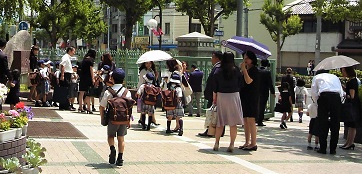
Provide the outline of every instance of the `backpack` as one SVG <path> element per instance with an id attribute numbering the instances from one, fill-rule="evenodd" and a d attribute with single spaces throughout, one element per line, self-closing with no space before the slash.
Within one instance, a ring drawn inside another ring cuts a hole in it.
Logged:
<path id="1" fill-rule="evenodd" d="M 151 85 L 145 84 L 144 87 L 144 91 L 142 95 L 142 100 L 144 104 L 148 105 L 152 105 L 152 106 L 156 105 L 157 101 L 157 97 L 160 93 L 160 88 L 153 85 Z"/>
<path id="2" fill-rule="evenodd" d="M 131 115 L 132 115 L 132 108 L 135 103 L 135 102 L 136 101 L 131 98 L 127 98 L 126 95 L 128 93 L 128 89 L 125 89 L 125 90 L 120 98 L 116 95 L 120 92 L 123 87 L 121 88 L 116 92 L 111 88 L 110 87 L 106 89 L 113 95 L 113 98 L 108 100 L 108 102 L 106 110 L 106 121 L 107 119 L 111 120 L 112 124 L 120 125 L 129 124 Z"/>
<path id="3" fill-rule="evenodd" d="M 58 83 L 57 81 L 57 78 L 55 74 L 55 72 L 51 72 L 49 75 L 50 83 L 51 87 L 53 87 L 53 88 L 60 85 Z"/>
<path id="4" fill-rule="evenodd" d="M 163 107 L 165 110 L 175 110 L 177 106 L 178 102 L 177 101 L 176 90 L 172 90 L 168 89 L 161 92 L 162 97 L 162 101 Z"/>

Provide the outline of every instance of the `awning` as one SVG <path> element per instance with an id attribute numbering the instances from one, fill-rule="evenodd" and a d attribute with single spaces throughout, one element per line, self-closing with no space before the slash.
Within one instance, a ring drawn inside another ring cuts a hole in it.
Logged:
<path id="1" fill-rule="evenodd" d="M 337 49 L 334 50 L 337 52 L 348 52 L 361 53 L 362 51 L 362 41 L 358 40 L 346 39 L 342 41 L 338 44 Z"/>
<path id="2" fill-rule="evenodd" d="M 168 45 L 164 44 L 166 45 L 161 45 L 161 48 L 162 50 L 167 49 L 173 49 L 177 48 L 177 45 L 173 45 L 167 44 Z M 158 50 L 159 49 L 159 45 L 151 45 L 153 46 L 149 46 L 147 47 L 153 50 Z"/>

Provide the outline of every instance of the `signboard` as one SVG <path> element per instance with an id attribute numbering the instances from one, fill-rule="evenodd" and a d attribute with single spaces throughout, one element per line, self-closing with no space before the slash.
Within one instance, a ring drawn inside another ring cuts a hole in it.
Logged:
<path id="1" fill-rule="evenodd" d="M 144 17 L 142 17 L 140 21 L 138 23 L 138 35 L 143 36 L 144 34 Z"/>
<path id="2" fill-rule="evenodd" d="M 219 30 L 215 30 L 214 36 L 224 36 L 224 31 Z"/>
<path id="3" fill-rule="evenodd" d="M 19 24 L 19 30 L 28 30 L 29 28 L 29 24 L 27 22 L 23 21 L 22 20 Z"/>
<path id="4" fill-rule="evenodd" d="M 135 37 L 135 44 L 143 44 L 148 45 L 149 43 L 149 37 L 148 36 L 146 37 Z"/>

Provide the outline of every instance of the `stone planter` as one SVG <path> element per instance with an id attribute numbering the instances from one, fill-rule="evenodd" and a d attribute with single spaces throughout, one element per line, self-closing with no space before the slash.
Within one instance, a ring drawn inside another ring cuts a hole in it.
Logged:
<path id="1" fill-rule="evenodd" d="M 0 134 L 0 143 L 7 142 L 5 141 L 13 140 L 15 137 L 16 133 L 16 129 L 11 129 L 7 131 L 1 131 Z"/>
<path id="2" fill-rule="evenodd" d="M 23 126 L 22 131 L 22 136 L 26 136 L 27 134 L 27 132 L 28 124 L 27 124 Z"/>
<path id="3" fill-rule="evenodd" d="M 24 166 L 21 168 L 22 174 L 38 174 L 39 172 L 39 168 L 37 167 L 33 168 L 29 168 L 26 166 Z"/>
<path id="4" fill-rule="evenodd" d="M 22 135 L 22 128 L 14 128 L 16 131 L 15 138 L 17 139 L 21 137 Z"/>

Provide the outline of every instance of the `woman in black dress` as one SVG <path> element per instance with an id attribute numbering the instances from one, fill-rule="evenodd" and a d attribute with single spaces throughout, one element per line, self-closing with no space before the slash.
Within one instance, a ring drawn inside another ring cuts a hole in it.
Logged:
<path id="1" fill-rule="evenodd" d="M 11 73 L 12 78 L 10 82 L 10 90 L 5 101 L 6 104 L 10 104 L 10 109 L 12 110 L 17 103 L 20 102 L 20 98 L 19 100 L 20 94 L 20 73 L 18 69 L 14 69 Z"/>
<path id="2" fill-rule="evenodd" d="M 94 82 L 94 76 L 93 69 L 94 59 L 93 59 L 96 55 L 96 51 L 91 49 L 88 52 L 85 56 L 81 64 L 81 68 L 82 70 L 80 75 L 79 90 L 79 106 L 78 111 L 81 112 L 85 112 L 82 107 L 83 103 L 83 97 L 85 94 L 86 92 L 86 96 L 84 99 L 84 103 L 88 104 L 87 105 L 87 113 L 93 114 L 90 108 L 90 98 L 87 93 L 88 93 L 91 86 L 93 86 Z"/>
<path id="3" fill-rule="evenodd" d="M 243 61 L 241 64 L 241 68 L 243 76 L 244 81 L 240 91 L 241 101 L 243 113 L 244 122 L 245 140 L 245 144 L 239 147 L 239 149 L 247 150 L 248 151 L 252 150 L 257 151 L 256 137 L 257 132 L 256 127 L 255 120 L 258 115 L 259 109 L 259 71 L 256 66 L 257 64 L 257 59 L 254 53 L 250 51 L 243 52 Z"/>
<path id="4" fill-rule="evenodd" d="M 348 103 L 352 103 L 353 112 L 354 116 L 354 121 L 352 121 L 344 122 L 345 127 L 348 128 L 347 140 L 344 145 L 339 148 L 341 148 L 346 150 L 349 149 L 354 149 L 355 145 L 354 146 L 354 141 L 356 134 L 356 129 L 357 127 L 361 127 L 360 104 L 359 93 L 358 89 L 359 83 L 357 78 L 356 77 L 356 73 L 353 67 L 346 67 L 341 69 L 343 76 L 348 78 L 348 83 L 347 81 L 345 90 L 346 94 L 346 98 L 345 102 Z"/>
<path id="5" fill-rule="evenodd" d="M 38 58 L 37 56 L 39 52 L 39 47 L 35 45 L 34 44 L 31 48 L 30 56 L 29 59 L 30 63 L 29 64 L 31 72 L 30 73 L 36 78 L 36 74 L 34 72 L 37 68 L 38 70 Z M 27 101 L 33 101 L 32 97 L 35 96 L 36 96 L 36 79 L 31 79 L 30 78 L 31 83 L 30 92 Z"/>

